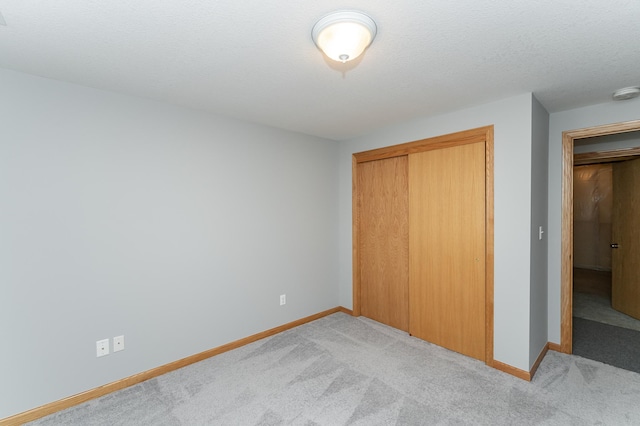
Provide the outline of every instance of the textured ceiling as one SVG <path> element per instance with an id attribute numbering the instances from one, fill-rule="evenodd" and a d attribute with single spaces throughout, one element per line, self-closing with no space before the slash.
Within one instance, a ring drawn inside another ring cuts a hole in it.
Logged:
<path id="1" fill-rule="evenodd" d="M 495 100 L 531 91 L 550 112 L 610 101 L 612 91 L 621 87 L 640 85 L 640 0 L 503 0 L 411 1 L 355 0 L 345 1 L 223 0 L 60 0 L 52 1 L 0 0 L 0 11 L 7 25 L 0 25 L 0 67 L 84 85 L 159 100 L 304 133 L 340 140 L 369 133 L 377 128 L 418 116 L 431 115 Z M 364 11 L 378 23 L 378 36 L 362 58 L 344 65 L 325 60 L 312 42 L 310 32 L 314 23 L 328 12 L 345 8 Z"/>

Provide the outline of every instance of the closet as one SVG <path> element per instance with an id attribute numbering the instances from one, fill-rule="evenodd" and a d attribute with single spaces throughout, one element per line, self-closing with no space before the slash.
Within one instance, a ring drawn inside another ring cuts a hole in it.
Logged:
<path id="1" fill-rule="evenodd" d="M 493 359 L 493 127 L 489 126 L 458 133 L 355 154 L 353 158 L 354 266 L 354 314 L 364 316 L 407 332 L 414 336 L 488 363 Z"/>

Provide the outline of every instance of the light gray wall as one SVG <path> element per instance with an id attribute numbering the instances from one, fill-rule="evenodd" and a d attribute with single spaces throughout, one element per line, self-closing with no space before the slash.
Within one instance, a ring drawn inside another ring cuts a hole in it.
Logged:
<path id="1" fill-rule="evenodd" d="M 531 232 L 530 309 L 530 341 L 529 368 L 534 364 L 541 352 L 548 342 L 547 337 L 548 326 L 547 321 L 547 259 L 548 255 L 547 236 L 548 226 L 547 222 L 548 202 L 548 153 L 549 115 L 536 98 L 532 96 L 532 120 L 531 195 Z M 541 241 L 539 237 L 539 226 L 542 226 L 544 233 Z"/>
<path id="2" fill-rule="evenodd" d="M 550 114 L 549 143 L 549 198 L 548 209 L 549 231 L 548 235 L 549 243 L 548 277 L 549 285 L 548 302 L 549 328 L 548 338 L 550 342 L 560 344 L 560 337 L 561 307 L 560 303 L 561 257 L 562 173 L 562 132 L 572 130 L 601 125 L 640 119 L 640 98 L 618 102 L 612 101 L 606 103 Z"/>
<path id="3" fill-rule="evenodd" d="M 158 103 L 0 70 L 0 348 L 0 419 L 250 335 L 337 306 L 338 146 L 335 142 L 236 121 Z M 125 334 L 126 350 L 96 359 L 95 340 Z M 279 294 L 287 293 L 287 306 L 279 307 Z"/>
<path id="4" fill-rule="evenodd" d="M 531 232 L 531 150 L 532 94 L 525 94 L 496 102 L 442 115 L 417 119 L 383 129 L 368 136 L 341 143 L 339 171 L 340 175 L 340 304 L 346 307 L 352 307 L 352 221 L 351 190 L 352 186 L 351 161 L 353 153 L 493 124 L 495 128 L 495 288 L 495 336 L 494 351 L 495 359 L 528 371 L 530 355 L 529 351 Z"/>

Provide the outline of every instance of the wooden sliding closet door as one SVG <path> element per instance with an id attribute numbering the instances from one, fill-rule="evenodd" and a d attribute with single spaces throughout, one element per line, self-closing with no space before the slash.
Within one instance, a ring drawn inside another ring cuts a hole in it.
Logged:
<path id="1" fill-rule="evenodd" d="M 407 156 L 391 158 L 366 162 L 358 164 L 358 173 L 359 244 L 360 290 L 361 315 L 408 332 L 408 215 Z"/>
<path id="2" fill-rule="evenodd" d="M 477 359 L 485 361 L 485 143 L 480 142 L 427 151 L 409 155 L 409 250 L 410 254 L 409 275 L 409 332 L 414 336 Z"/>

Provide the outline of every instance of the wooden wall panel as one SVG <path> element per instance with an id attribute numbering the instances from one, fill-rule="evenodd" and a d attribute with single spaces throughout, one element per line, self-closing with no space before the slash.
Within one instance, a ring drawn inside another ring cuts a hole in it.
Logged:
<path id="1" fill-rule="evenodd" d="M 408 331 L 408 216 L 407 157 L 401 156 L 358 164 L 358 195 L 357 199 L 359 216 L 358 246 L 360 290 L 360 311 L 362 315 L 404 331 Z"/>

